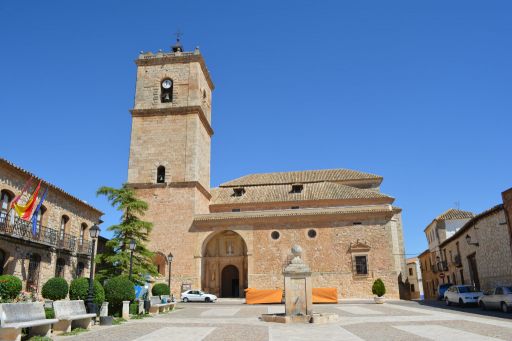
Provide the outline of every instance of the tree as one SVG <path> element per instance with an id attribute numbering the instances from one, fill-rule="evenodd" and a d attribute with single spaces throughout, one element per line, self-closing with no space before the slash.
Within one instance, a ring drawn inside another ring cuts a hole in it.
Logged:
<path id="1" fill-rule="evenodd" d="M 153 276 L 158 275 L 157 269 L 152 261 L 154 254 L 146 248 L 145 244 L 149 238 L 149 234 L 152 229 L 152 223 L 141 220 L 148 208 L 148 204 L 142 200 L 136 198 L 133 190 L 125 184 L 119 189 L 104 186 L 98 189 L 97 195 L 105 195 L 113 207 L 122 212 L 121 222 L 119 224 L 110 226 L 108 230 L 113 232 L 113 238 L 106 243 L 106 252 L 98 255 L 97 263 L 103 263 L 102 269 L 98 271 L 101 278 L 107 279 L 121 275 L 129 276 L 130 252 L 129 245 L 131 240 L 135 241 L 136 247 L 133 253 L 133 260 L 132 281 L 137 284 L 142 284 L 145 282 L 144 275 L 149 274 Z"/>

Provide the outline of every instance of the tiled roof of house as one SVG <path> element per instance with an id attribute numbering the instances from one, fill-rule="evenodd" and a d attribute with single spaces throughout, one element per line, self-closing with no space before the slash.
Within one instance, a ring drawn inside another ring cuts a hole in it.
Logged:
<path id="1" fill-rule="evenodd" d="M 335 215 L 351 214 L 358 213 L 395 213 L 399 211 L 399 209 L 387 204 L 381 205 L 370 205 L 318 208 L 293 209 L 279 210 L 252 211 L 232 212 L 224 212 L 204 214 L 199 214 L 194 216 L 194 222 L 229 220 L 249 219 L 268 218 L 280 217 L 301 216 Z"/>
<path id="2" fill-rule="evenodd" d="M 469 211 L 465 211 L 451 208 L 443 213 L 436 217 L 436 220 L 447 220 L 466 219 L 470 219 L 474 217 L 474 213 L 473 213 Z"/>
<path id="3" fill-rule="evenodd" d="M 3 163 L 25 174 L 26 176 L 31 177 L 36 180 L 42 180 L 42 184 L 46 185 L 58 192 L 87 207 L 102 215 L 105 214 L 104 213 L 82 200 L 75 196 L 52 184 L 38 177 L 32 173 L 24 169 L 5 159 L 0 157 L 0 163 Z"/>
<path id="4" fill-rule="evenodd" d="M 382 177 L 377 175 L 346 169 L 327 169 L 323 170 L 314 170 L 298 171 L 284 172 L 266 173 L 250 174 L 227 182 L 220 185 L 220 187 L 252 186 L 259 185 L 286 184 L 301 183 L 308 183 L 329 181 L 336 182 L 356 180 L 367 180 L 382 181 Z"/>
<path id="5" fill-rule="evenodd" d="M 460 236 L 466 232 L 469 228 L 477 223 L 484 218 L 491 215 L 504 209 L 504 205 L 503 204 L 499 204 L 487 210 L 476 215 L 475 215 L 458 230 L 452 236 L 441 243 L 440 246 L 442 246 L 446 245 Z"/>
<path id="6" fill-rule="evenodd" d="M 234 191 L 232 187 L 221 187 L 212 189 L 211 194 L 212 194 L 211 205 L 227 204 L 250 203 L 273 202 L 305 201 L 310 200 L 336 200 L 359 199 L 384 199 L 388 203 L 394 202 L 394 198 L 373 190 L 361 189 L 331 182 L 321 182 L 317 183 L 309 183 L 303 184 L 303 190 L 299 193 L 292 193 L 292 185 L 288 184 L 253 186 L 245 187 L 243 195 L 239 196 L 234 195 Z"/>

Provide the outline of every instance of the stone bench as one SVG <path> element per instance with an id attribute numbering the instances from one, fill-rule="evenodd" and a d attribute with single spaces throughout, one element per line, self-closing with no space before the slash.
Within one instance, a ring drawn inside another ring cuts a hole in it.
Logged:
<path id="1" fill-rule="evenodd" d="M 4 341 L 20 341 L 21 339 L 22 328 L 29 328 L 29 337 L 37 335 L 51 337 L 51 325 L 59 320 L 55 319 L 46 319 L 43 303 L 6 303 L 4 304 L 0 304 L 0 340 Z"/>
<path id="2" fill-rule="evenodd" d="M 165 312 L 169 311 L 173 306 L 174 308 L 174 303 L 162 303 L 162 299 L 158 296 L 154 296 L 150 298 L 150 308 L 149 312 L 152 313 L 157 314 L 161 312 Z"/>
<path id="3" fill-rule="evenodd" d="M 64 300 L 54 301 L 53 305 L 55 316 L 58 322 L 54 324 L 54 333 L 63 333 L 70 332 L 72 327 L 75 328 L 79 327 L 81 328 L 88 329 L 91 323 L 91 319 L 96 317 L 96 313 L 86 313 L 85 305 L 83 300 L 76 300 L 70 301 Z"/>

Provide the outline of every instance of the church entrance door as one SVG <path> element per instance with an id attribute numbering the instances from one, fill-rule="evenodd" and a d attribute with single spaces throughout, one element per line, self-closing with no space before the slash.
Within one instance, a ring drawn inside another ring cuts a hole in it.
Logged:
<path id="1" fill-rule="evenodd" d="M 221 291 L 222 297 L 239 297 L 239 272 L 236 267 L 232 265 L 228 265 L 222 270 Z"/>

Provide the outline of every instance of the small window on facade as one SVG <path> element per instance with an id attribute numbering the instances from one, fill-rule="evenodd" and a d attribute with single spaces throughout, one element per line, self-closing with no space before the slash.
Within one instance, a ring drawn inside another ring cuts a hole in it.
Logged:
<path id="1" fill-rule="evenodd" d="M 9 204 L 12 200 L 13 198 L 6 190 L 0 192 L 0 223 L 6 222 L 5 221 L 9 210 Z"/>
<path id="2" fill-rule="evenodd" d="M 232 212 L 240 212 L 240 208 L 234 208 L 233 207 Z"/>
<path id="3" fill-rule="evenodd" d="M 240 188 L 233 188 L 233 196 L 237 197 L 241 197 L 245 193 L 245 189 L 242 187 L 238 187 Z"/>
<path id="4" fill-rule="evenodd" d="M 61 258 L 58 258 L 56 262 L 55 278 L 56 277 L 64 277 L 65 265 L 65 260 Z"/>
<path id="5" fill-rule="evenodd" d="M 44 206 L 41 206 L 41 207 L 37 214 L 36 223 L 36 234 L 39 234 L 39 232 L 41 228 L 43 225 L 43 218 L 47 210 Z"/>
<path id="6" fill-rule="evenodd" d="M 86 233 L 87 228 L 87 224 L 83 223 L 82 223 L 80 231 L 79 241 L 79 245 L 82 246 L 84 241 L 84 237 Z"/>
<path id="7" fill-rule="evenodd" d="M 310 229 L 308 232 L 308 237 L 313 238 L 315 238 L 317 234 L 317 233 L 314 229 Z"/>
<path id="8" fill-rule="evenodd" d="M 364 275 L 368 274 L 367 263 L 367 256 L 355 256 L 356 269 L 356 273 L 359 275 Z"/>
<path id="9" fill-rule="evenodd" d="M 301 207 L 297 206 L 292 206 L 291 209 L 298 209 Z"/>
<path id="10" fill-rule="evenodd" d="M 68 217 L 64 215 L 64 216 L 61 217 L 61 221 L 59 233 L 59 238 L 60 240 L 64 240 L 64 238 L 66 230 L 67 225 L 69 221 L 69 217 Z"/>
<path id="11" fill-rule="evenodd" d="M 414 284 L 411 284 L 411 292 L 415 292 L 415 288 Z"/>
<path id="12" fill-rule="evenodd" d="M 303 190 L 303 185 L 301 184 L 295 184 L 293 185 L 292 186 L 291 193 L 301 193 Z"/>
<path id="13" fill-rule="evenodd" d="M 161 102 L 163 103 L 167 103 L 172 102 L 173 98 L 173 81 L 170 79 L 164 79 L 161 83 Z"/>
<path id="14" fill-rule="evenodd" d="M 413 271 L 412 268 L 409 268 L 409 275 L 412 276 L 413 275 Z"/>
<path id="15" fill-rule="evenodd" d="M 76 277 L 82 277 L 84 273 L 84 270 L 85 266 L 83 262 L 78 262 L 77 265 L 76 273 Z"/>
<path id="16" fill-rule="evenodd" d="M 164 166 L 159 166 L 157 169 L 157 183 L 165 183 L 165 177 L 166 173 L 165 168 Z"/>
<path id="17" fill-rule="evenodd" d="M 276 240 L 279 239 L 280 235 L 281 234 L 277 231 L 273 231 L 271 234 L 272 239 Z"/>
<path id="18" fill-rule="evenodd" d="M 362 225 L 362 222 L 353 222 L 353 225 Z"/>

